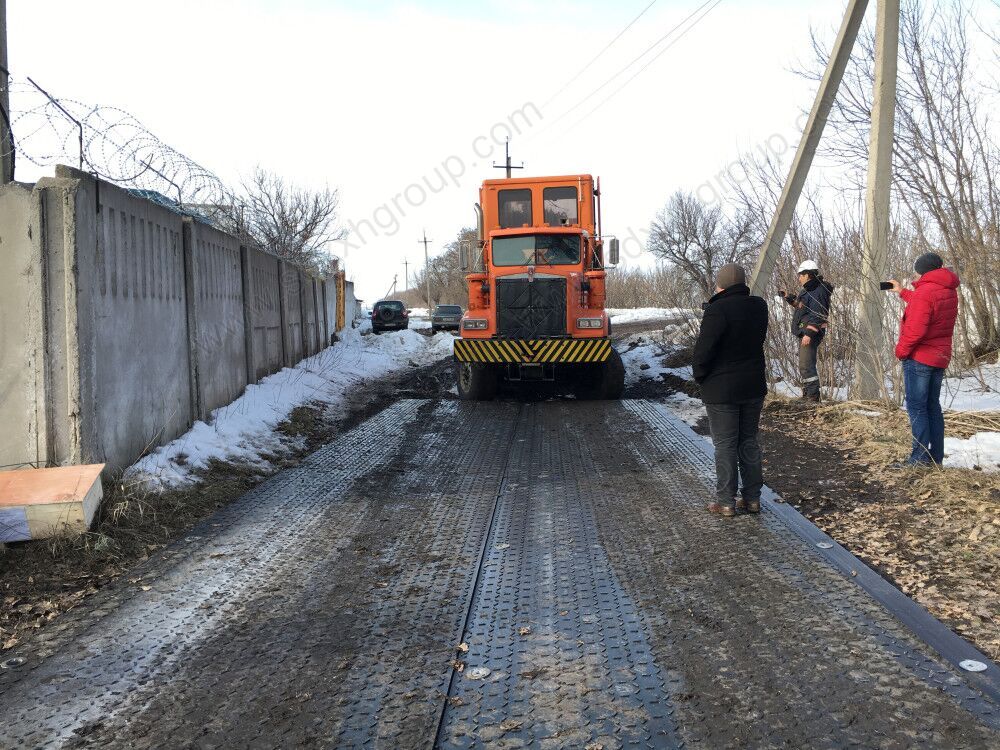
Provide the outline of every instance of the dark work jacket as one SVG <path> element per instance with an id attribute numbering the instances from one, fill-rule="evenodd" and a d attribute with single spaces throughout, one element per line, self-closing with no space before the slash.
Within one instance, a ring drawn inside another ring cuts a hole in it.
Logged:
<path id="1" fill-rule="evenodd" d="M 810 279 L 804 286 L 796 300 L 801 306 L 796 309 L 793 316 L 792 329 L 793 335 L 800 337 L 811 332 L 804 329 L 810 325 L 819 328 L 828 322 L 831 299 L 834 289 L 833 285 L 822 279 Z"/>
<path id="2" fill-rule="evenodd" d="M 765 368 L 764 345 L 768 323 L 767 303 L 761 297 L 751 296 L 747 285 L 735 285 L 715 295 L 705 309 L 699 335 L 694 349 L 693 372 L 695 380 L 701 385 L 702 399 L 705 403 L 741 403 L 765 397 L 767 390 Z"/>

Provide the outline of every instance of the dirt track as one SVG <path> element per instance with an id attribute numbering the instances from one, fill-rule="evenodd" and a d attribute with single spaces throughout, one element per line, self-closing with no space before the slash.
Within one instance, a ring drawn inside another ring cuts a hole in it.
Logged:
<path id="1" fill-rule="evenodd" d="M 193 746 L 466 747 L 600 747 L 891 746 L 988 747 L 997 741 L 997 709 L 849 580 L 837 573 L 772 513 L 726 522 L 703 515 L 711 468 L 698 437 L 650 402 L 508 402 L 468 404 L 446 399 L 399 400 L 254 490 L 9 655 L 26 662 L 0 671 L 0 700 L 6 708 L 0 746 L 161 747 Z"/>

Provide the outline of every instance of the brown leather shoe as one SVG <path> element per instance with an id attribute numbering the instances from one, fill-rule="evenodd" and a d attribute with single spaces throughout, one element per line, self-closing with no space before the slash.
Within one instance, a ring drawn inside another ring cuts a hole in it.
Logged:
<path id="1" fill-rule="evenodd" d="M 749 501 L 744 501 L 746 507 L 746 511 L 751 514 L 759 514 L 761 511 L 761 505 L 760 500 L 751 500 Z"/>
<path id="2" fill-rule="evenodd" d="M 738 514 L 747 512 L 747 501 L 742 498 L 737 498 L 735 502 L 735 509 Z"/>
<path id="3" fill-rule="evenodd" d="M 735 507 L 728 505 L 724 505 L 718 502 L 713 502 L 707 506 L 707 510 L 711 513 L 715 513 L 724 517 L 735 517 L 736 513 Z"/>

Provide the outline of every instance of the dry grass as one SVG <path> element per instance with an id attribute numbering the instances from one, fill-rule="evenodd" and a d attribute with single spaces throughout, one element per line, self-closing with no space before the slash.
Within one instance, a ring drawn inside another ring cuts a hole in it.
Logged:
<path id="1" fill-rule="evenodd" d="M 152 492 L 142 483 L 117 478 L 105 483 L 106 493 L 93 528 L 90 532 L 58 535 L 38 543 L 25 542 L 0 548 L 0 652 L 13 647 L 27 635 L 71 608 L 167 544 L 188 528 L 245 492 L 265 475 L 248 465 L 220 464 L 207 469 L 200 483 L 185 488 L 161 493 Z"/>
<path id="2" fill-rule="evenodd" d="M 1000 588 L 996 583 L 1000 574 L 1000 473 L 950 469 L 893 470 L 887 467 L 909 453 L 910 435 L 906 412 L 880 404 L 854 402 L 819 407 L 814 412 L 810 432 L 846 451 L 885 492 L 886 501 L 839 510 L 815 519 L 827 532 L 879 568 L 908 594 L 995 659 L 1000 658 Z M 979 431 L 1000 429 L 997 414 L 946 414 L 946 435 L 964 438 Z M 867 416 L 865 412 L 880 412 L 880 417 Z"/>
<path id="3" fill-rule="evenodd" d="M 276 431 L 287 439 L 285 453 L 261 456 L 260 464 L 214 461 L 204 470 L 196 473 L 194 484 L 165 492 L 151 491 L 147 485 L 119 476 L 104 483 L 105 495 L 92 531 L 82 534 L 68 534 L 45 541 L 0 545 L 0 653 L 11 648 L 38 629 L 123 574 L 276 471 L 296 464 L 323 444 L 397 398 L 401 384 L 419 384 L 429 389 L 428 395 L 440 395 L 452 385 L 427 373 L 451 372 L 450 363 L 445 360 L 435 365 L 381 381 L 362 390 L 346 415 L 329 414 L 322 403 L 297 406 Z"/>

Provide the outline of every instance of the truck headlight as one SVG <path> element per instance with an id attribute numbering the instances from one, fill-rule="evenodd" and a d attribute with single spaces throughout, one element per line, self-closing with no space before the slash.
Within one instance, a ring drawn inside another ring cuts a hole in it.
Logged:
<path id="1" fill-rule="evenodd" d="M 603 318 L 579 318 L 577 321 L 577 327 L 581 329 L 599 329 L 603 327 Z"/>
<path id="2" fill-rule="evenodd" d="M 462 323 L 463 329 L 470 330 L 485 330 L 487 327 L 488 321 L 484 319 L 465 319 Z"/>

